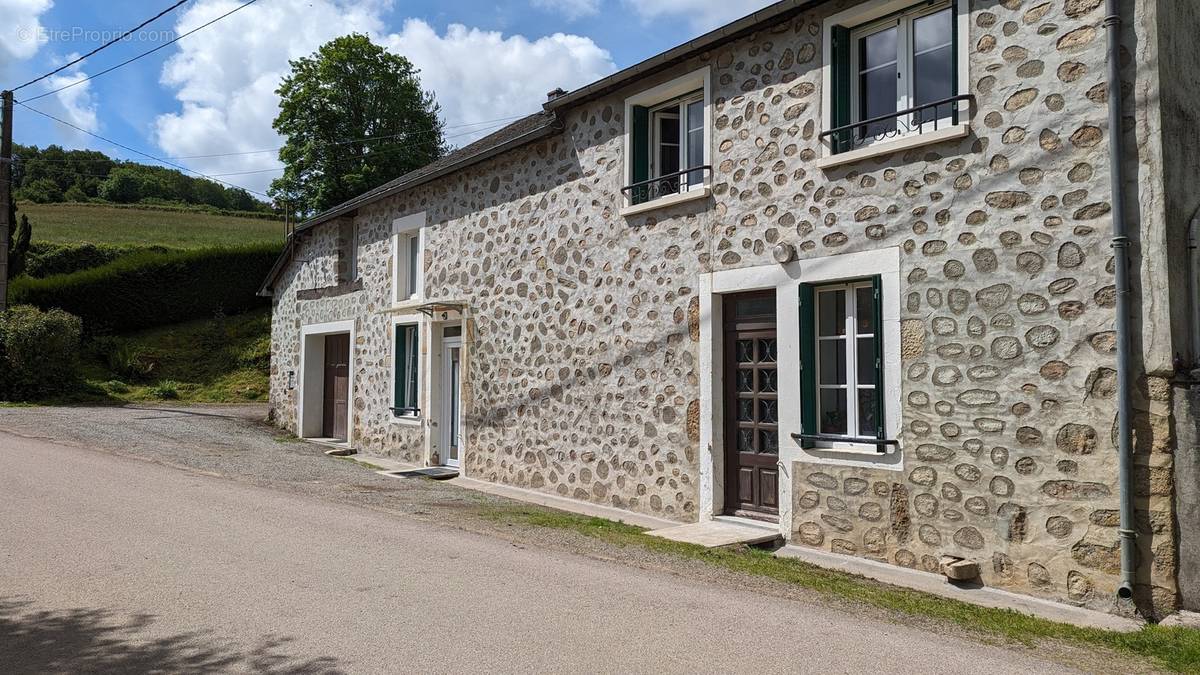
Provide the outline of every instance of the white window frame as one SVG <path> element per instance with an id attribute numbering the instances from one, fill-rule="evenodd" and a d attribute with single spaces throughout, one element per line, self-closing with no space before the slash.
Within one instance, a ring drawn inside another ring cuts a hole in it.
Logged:
<path id="1" fill-rule="evenodd" d="M 426 407 L 422 403 L 424 396 L 424 388 L 422 384 L 425 374 L 425 368 L 421 356 L 421 348 L 425 340 L 423 322 L 416 320 L 403 320 L 397 319 L 392 322 L 392 328 L 389 340 L 392 356 L 396 359 L 396 334 L 399 328 L 411 328 L 417 337 L 418 348 L 415 356 L 417 367 L 417 377 L 414 394 L 417 411 L 400 414 L 392 413 L 392 419 L 397 422 L 416 423 L 422 420 Z M 400 406 L 396 396 L 396 381 L 397 365 L 394 361 L 389 373 L 390 395 L 390 408 L 392 412 Z M 406 373 L 411 372 L 406 368 Z"/>
<path id="2" fill-rule="evenodd" d="M 829 16 L 823 21 L 822 112 L 822 129 L 833 129 L 833 98 L 836 87 L 832 63 L 833 30 L 837 26 L 851 26 L 851 120 L 858 121 L 860 86 L 858 68 L 859 52 L 857 43 L 860 38 L 895 24 L 898 14 L 907 19 L 907 28 L 897 31 L 898 69 L 904 82 L 897 87 L 897 110 L 907 109 L 912 98 L 910 67 L 911 20 L 952 6 L 959 39 L 955 62 L 957 73 L 957 95 L 970 93 L 969 49 L 971 43 L 968 0 L 948 0 L 929 6 L 914 0 L 874 0 Z M 922 125 L 919 134 L 916 130 L 877 140 L 871 139 L 855 149 L 835 154 L 830 137 L 822 141 L 823 155 L 815 163 L 818 168 L 824 169 L 864 159 L 967 136 L 970 130 L 970 111 L 960 104 L 959 123 L 954 125 L 951 118 L 938 119 L 936 131 L 926 131 L 925 124 L 933 127 L 933 120 Z"/>
<path id="3" fill-rule="evenodd" d="M 393 304 L 399 304 L 421 300 L 424 296 L 424 260 L 426 223 L 426 214 L 422 212 L 393 220 L 392 251 L 393 285 Z M 417 266 L 414 275 L 409 267 L 415 247 Z"/>
<path id="4" fill-rule="evenodd" d="M 895 63 L 897 71 L 896 111 L 910 109 L 915 98 L 912 71 L 915 56 L 913 52 L 913 38 L 914 22 L 918 19 L 952 8 L 953 1 L 946 0 L 930 6 L 917 6 L 897 16 L 892 16 L 870 23 L 858 26 L 850 31 L 851 46 L 850 50 L 851 60 L 850 71 L 852 79 L 850 104 L 852 113 L 851 118 L 853 122 L 861 121 L 860 106 L 862 94 L 861 57 L 860 43 L 863 39 L 892 28 L 897 28 L 897 51 Z M 923 122 L 920 128 L 899 132 L 895 135 L 882 139 L 867 139 L 864 145 L 891 140 L 895 138 L 923 133 L 952 126 L 953 114 L 934 120 Z M 938 47 L 952 46 L 953 40 Z"/>
<path id="5" fill-rule="evenodd" d="M 694 168 L 691 164 L 687 108 L 693 103 L 704 101 L 704 91 L 697 91 L 648 110 L 651 125 L 649 143 L 650 174 L 653 179 L 663 175 L 660 164 L 662 142 L 660 125 L 656 123 L 660 118 L 669 117 L 676 119 L 679 124 L 679 133 L 677 153 L 680 172 Z M 690 178 L 690 174 L 686 173 L 679 176 L 680 182 L 678 192 L 683 193 L 705 187 L 704 178 L 698 183 L 692 184 L 686 181 Z M 703 166 L 707 158 L 708 147 L 704 147 L 706 154 L 696 166 Z M 708 145 L 709 130 L 705 128 L 705 146 Z"/>
<path id="6" fill-rule="evenodd" d="M 655 110 L 674 105 L 680 109 L 680 122 L 681 170 L 686 167 L 685 157 L 686 137 L 686 103 L 702 100 L 704 104 L 703 122 L 705 133 L 704 147 L 706 164 L 714 164 L 714 138 L 712 122 L 712 101 L 711 68 L 707 66 L 626 98 L 624 109 L 625 130 L 623 146 L 624 155 L 622 187 L 630 185 L 632 181 L 633 159 L 633 107 L 638 106 L 649 108 L 651 117 L 650 175 L 657 178 L 657 126 L 653 122 Z M 628 216 L 674 204 L 709 197 L 711 193 L 711 174 L 703 176 L 702 182 L 679 189 L 679 194 L 667 194 L 640 204 L 634 205 L 627 194 L 622 194 L 620 215 Z"/>
<path id="7" fill-rule="evenodd" d="M 857 290 L 864 288 L 874 290 L 872 281 L 862 279 L 844 283 L 822 284 L 813 287 L 814 307 L 813 325 L 815 344 L 815 380 L 818 433 L 849 438 L 861 438 L 873 436 L 874 432 L 863 434 L 859 428 L 859 412 L 858 392 L 862 389 L 873 389 L 877 397 L 883 395 L 881 384 L 862 385 L 858 381 L 858 339 L 864 337 L 879 339 L 880 326 L 876 326 L 876 332 L 865 334 L 858 333 L 857 320 Z M 822 414 L 821 390 L 846 390 L 847 407 L 846 434 L 828 433 L 819 427 Z M 846 347 L 845 385 L 822 384 L 821 359 L 821 342 L 843 341 Z M 845 296 L 844 334 L 839 336 L 821 336 L 820 331 L 822 296 L 833 293 L 841 290 Z"/>

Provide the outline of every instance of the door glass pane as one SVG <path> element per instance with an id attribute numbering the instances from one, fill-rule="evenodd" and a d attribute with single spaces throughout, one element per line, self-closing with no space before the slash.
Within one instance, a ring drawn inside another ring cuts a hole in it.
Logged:
<path id="1" fill-rule="evenodd" d="M 703 166 L 705 162 L 704 106 L 703 101 L 695 101 L 687 104 L 686 108 L 687 124 L 687 168 Z M 688 174 L 688 185 L 697 185 L 703 183 L 703 171 L 695 171 Z"/>
<path id="2" fill-rule="evenodd" d="M 759 401 L 759 423 L 766 424 L 778 424 L 778 400 L 772 400 L 764 399 Z"/>
<path id="3" fill-rule="evenodd" d="M 777 341 L 774 339 L 760 339 L 758 342 L 758 362 L 763 363 L 774 363 L 777 358 Z"/>
<path id="4" fill-rule="evenodd" d="M 858 384 L 875 386 L 876 382 L 876 367 L 875 338 L 871 337 L 857 339 L 857 380 Z"/>
<path id="5" fill-rule="evenodd" d="M 820 364 L 819 371 L 819 382 L 823 385 L 841 385 L 846 383 L 847 357 L 845 340 L 839 339 L 835 340 L 818 340 L 818 346 Z"/>
<path id="6" fill-rule="evenodd" d="M 743 297 L 737 299 L 735 307 L 735 315 L 740 318 L 763 316 L 773 316 L 776 310 L 775 295 L 760 295 L 758 296 Z"/>
<path id="7" fill-rule="evenodd" d="M 897 59 L 897 41 L 898 33 L 897 28 L 893 27 L 876 32 L 863 38 L 860 44 L 861 49 L 860 66 L 862 70 L 869 70 L 885 65 L 894 64 Z"/>
<path id="8" fill-rule="evenodd" d="M 679 162 L 680 130 L 678 116 L 659 116 L 659 136 L 658 175 L 662 176 L 676 172 L 680 170 Z"/>
<path id="9" fill-rule="evenodd" d="M 876 437 L 878 433 L 876 418 L 876 390 L 873 388 L 858 389 L 858 415 L 859 427 L 858 434 L 865 437 Z"/>
<path id="10" fill-rule="evenodd" d="M 856 306 L 857 322 L 856 333 L 861 334 L 873 334 L 876 332 L 874 327 L 875 317 L 874 289 L 870 287 L 861 287 L 856 289 Z"/>
<path id="11" fill-rule="evenodd" d="M 778 389 L 777 380 L 777 371 L 773 369 L 765 369 L 759 371 L 759 393 L 776 393 Z"/>
<path id="12" fill-rule="evenodd" d="M 735 356 L 737 363 L 754 363 L 754 340 L 739 340 L 736 343 Z"/>
<path id="13" fill-rule="evenodd" d="M 838 434 L 845 435 L 847 427 L 847 391 L 843 389 L 821 389 L 819 399 L 820 406 L 819 417 L 820 429 L 822 434 Z"/>
<path id="14" fill-rule="evenodd" d="M 754 422 L 754 399 L 739 399 L 737 402 L 737 419 L 741 422 Z"/>
<path id="15" fill-rule="evenodd" d="M 778 438 L 777 431 L 773 430 L 761 430 L 759 433 L 760 441 L 759 452 L 771 454 L 778 452 Z"/>
<path id="16" fill-rule="evenodd" d="M 818 294 L 819 315 L 819 336 L 839 336 L 845 334 L 845 319 L 846 313 L 845 292 L 841 290 L 834 291 L 823 291 Z"/>
<path id="17" fill-rule="evenodd" d="M 459 415 L 459 396 L 460 388 L 459 384 L 460 376 L 459 370 L 460 366 L 459 349 L 453 347 L 451 351 L 450 392 L 450 427 L 449 431 L 450 437 L 449 444 L 450 448 L 449 455 L 452 461 L 458 461 Z"/>
<path id="18" fill-rule="evenodd" d="M 751 369 L 739 369 L 737 373 L 736 387 L 738 392 L 749 393 L 754 392 L 754 371 Z"/>
<path id="19" fill-rule="evenodd" d="M 753 429 L 738 429 L 737 434 L 737 449 L 741 452 L 754 452 L 754 439 L 755 433 Z"/>

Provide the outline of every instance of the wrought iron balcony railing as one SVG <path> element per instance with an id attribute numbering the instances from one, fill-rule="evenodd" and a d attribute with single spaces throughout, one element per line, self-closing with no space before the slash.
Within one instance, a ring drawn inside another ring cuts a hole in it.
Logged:
<path id="1" fill-rule="evenodd" d="M 643 181 L 622 188 L 622 193 L 626 195 L 631 205 L 636 205 L 648 202 L 664 196 L 685 192 L 689 187 L 703 184 L 711 175 L 712 169 L 711 165 L 702 165 Z"/>
<path id="2" fill-rule="evenodd" d="M 969 115 L 970 102 L 975 98 L 970 94 L 961 94 L 956 96 L 830 129 L 819 134 L 821 139 L 829 138 L 834 153 L 846 152 L 866 145 L 871 142 L 913 134 L 928 133 L 950 125 L 957 125 L 961 117 Z"/>

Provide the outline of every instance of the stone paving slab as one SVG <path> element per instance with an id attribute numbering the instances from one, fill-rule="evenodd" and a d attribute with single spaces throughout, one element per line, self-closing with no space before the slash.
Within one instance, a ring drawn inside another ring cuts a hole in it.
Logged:
<path id="1" fill-rule="evenodd" d="M 780 535 L 777 529 L 744 523 L 718 520 L 695 523 L 694 524 L 680 525 L 648 532 L 649 535 L 684 543 L 696 544 L 710 548 L 719 548 L 740 545 L 751 545 L 765 543 L 779 539 Z"/>

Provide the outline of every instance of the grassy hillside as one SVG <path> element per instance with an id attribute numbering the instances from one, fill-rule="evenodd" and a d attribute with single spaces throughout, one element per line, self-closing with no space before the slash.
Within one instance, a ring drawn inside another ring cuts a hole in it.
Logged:
<path id="1" fill-rule="evenodd" d="M 282 243 L 284 238 L 284 223 L 258 218 L 164 210 L 136 209 L 94 204 L 46 204 L 20 203 L 20 213 L 28 216 L 32 224 L 34 241 L 51 243 L 136 244 L 165 246 L 175 248 L 189 248 L 267 243 Z"/>
<path id="2" fill-rule="evenodd" d="M 85 399 L 104 399 L 115 401 L 178 400 L 188 402 L 243 402 L 265 400 L 267 396 L 270 353 L 270 310 L 263 309 L 235 316 L 188 322 L 114 337 L 96 339 L 84 351 L 82 373 L 87 385 Z"/>

